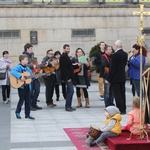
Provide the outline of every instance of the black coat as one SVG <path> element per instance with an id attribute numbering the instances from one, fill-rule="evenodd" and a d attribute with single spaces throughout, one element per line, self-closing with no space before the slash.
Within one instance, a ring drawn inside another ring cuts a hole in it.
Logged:
<path id="1" fill-rule="evenodd" d="M 110 56 L 106 54 L 105 53 L 106 57 L 104 56 L 102 56 L 102 62 L 101 60 L 103 67 L 103 68 L 108 67 L 106 68 L 110 68 L 110 66 L 111 56 Z M 106 79 L 108 75 L 109 74 L 104 71 L 103 78 Z M 106 58 L 107 56 L 107 60 Z M 104 70 L 105 70 L 106 69 L 104 69 Z"/>
<path id="2" fill-rule="evenodd" d="M 91 85 L 90 84 L 89 78 L 87 74 L 87 71 L 91 68 L 85 64 L 84 63 L 82 70 L 83 68 L 83 76 L 85 80 L 85 85 L 86 83 L 87 87 Z M 77 84 L 79 84 L 79 78 L 78 74 L 76 74 L 74 76 L 73 83 L 76 87 Z M 78 59 L 76 58 L 72 58 L 71 62 L 72 60 L 72 63 L 77 63 L 78 61 Z"/>
<path id="3" fill-rule="evenodd" d="M 109 73 L 107 79 L 110 83 L 121 83 L 125 82 L 126 78 L 125 67 L 127 63 L 127 57 L 128 57 L 126 52 L 125 52 L 121 49 L 119 50 L 113 54 L 111 60 Z"/>
<path id="4" fill-rule="evenodd" d="M 62 81 L 66 81 L 70 79 L 73 80 L 73 77 L 74 75 L 72 63 L 67 53 L 62 53 L 62 55 L 60 57 L 60 71 L 61 79 Z"/>
<path id="5" fill-rule="evenodd" d="M 105 53 L 100 50 L 95 54 L 95 59 L 94 63 L 96 67 L 96 72 L 99 73 L 100 73 L 100 77 L 103 77 L 104 70 L 103 67 L 101 60 L 102 62 L 102 55 Z"/>

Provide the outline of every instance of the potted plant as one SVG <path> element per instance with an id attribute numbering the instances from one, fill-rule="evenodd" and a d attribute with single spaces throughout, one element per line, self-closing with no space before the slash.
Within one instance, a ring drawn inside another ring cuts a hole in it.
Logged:
<path id="1" fill-rule="evenodd" d="M 99 50 L 99 43 L 97 44 L 91 48 L 89 55 L 90 58 L 92 62 L 92 67 L 90 69 L 91 77 L 91 81 L 97 81 L 96 68 L 95 64 L 94 63 L 94 59 L 95 55 Z"/>

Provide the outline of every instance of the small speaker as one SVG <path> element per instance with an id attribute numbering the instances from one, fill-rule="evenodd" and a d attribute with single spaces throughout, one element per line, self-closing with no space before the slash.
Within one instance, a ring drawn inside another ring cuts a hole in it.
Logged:
<path id="1" fill-rule="evenodd" d="M 37 31 L 30 31 L 30 43 L 33 44 L 38 44 L 38 38 Z"/>

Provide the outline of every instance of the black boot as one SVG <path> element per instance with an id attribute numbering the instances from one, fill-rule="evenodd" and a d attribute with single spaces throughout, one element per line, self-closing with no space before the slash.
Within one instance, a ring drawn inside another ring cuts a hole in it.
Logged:
<path id="1" fill-rule="evenodd" d="M 90 147 L 97 145 L 97 144 L 95 140 L 90 143 Z"/>

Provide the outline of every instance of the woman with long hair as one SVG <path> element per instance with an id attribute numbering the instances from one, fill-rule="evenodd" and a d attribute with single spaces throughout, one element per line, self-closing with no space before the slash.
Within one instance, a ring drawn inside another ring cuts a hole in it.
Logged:
<path id="1" fill-rule="evenodd" d="M 91 107 L 89 105 L 89 97 L 87 89 L 90 85 L 88 74 L 88 70 L 90 69 L 90 63 L 87 58 L 83 64 L 83 62 L 81 63 L 79 59 L 80 58 L 83 56 L 85 56 L 85 51 L 84 53 L 83 49 L 79 48 L 77 48 L 75 52 L 75 57 L 73 58 L 72 59 L 73 66 L 74 65 L 78 64 L 79 66 L 78 70 L 80 71 L 76 72 L 75 71 L 74 80 L 74 84 L 76 87 L 76 93 L 78 101 L 78 103 L 77 108 L 82 107 L 81 96 L 81 95 L 80 89 L 82 88 L 84 94 L 85 100 L 85 107 L 87 108 Z"/>

